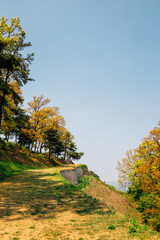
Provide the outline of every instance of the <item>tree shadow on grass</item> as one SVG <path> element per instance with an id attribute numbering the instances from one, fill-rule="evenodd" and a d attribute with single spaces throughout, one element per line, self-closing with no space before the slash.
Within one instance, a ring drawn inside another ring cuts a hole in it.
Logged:
<path id="1" fill-rule="evenodd" d="M 33 217 L 34 219 L 45 218 L 55 218 L 57 212 L 63 212 L 69 210 L 77 213 L 82 215 L 86 214 L 97 213 L 101 215 L 105 213 L 101 210 L 104 206 L 96 200 L 98 199 L 94 199 L 86 194 L 85 194 L 76 187 L 69 183 L 63 182 L 63 178 L 58 178 L 59 175 L 56 173 L 48 173 L 42 170 L 37 171 L 27 171 L 21 175 L 16 176 L 8 178 L 7 180 L 0 185 L 0 218 L 4 217 L 8 221 L 30 217 Z"/>

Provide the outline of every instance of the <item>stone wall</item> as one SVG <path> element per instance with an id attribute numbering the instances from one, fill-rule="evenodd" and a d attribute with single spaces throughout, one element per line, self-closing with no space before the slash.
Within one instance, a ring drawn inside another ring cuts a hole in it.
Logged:
<path id="1" fill-rule="evenodd" d="M 60 171 L 60 174 L 69 182 L 75 186 L 78 185 L 79 181 L 79 180 L 83 175 L 83 171 L 81 167 L 79 166 L 74 169 Z"/>

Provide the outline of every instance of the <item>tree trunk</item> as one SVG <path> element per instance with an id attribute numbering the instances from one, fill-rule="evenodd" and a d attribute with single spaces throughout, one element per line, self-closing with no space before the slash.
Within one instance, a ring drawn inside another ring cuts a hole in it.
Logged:
<path id="1" fill-rule="evenodd" d="M 0 127 L 1 129 L 2 116 L 2 101 L 1 99 L 0 108 Z"/>
<path id="2" fill-rule="evenodd" d="M 2 120 L 3 108 L 4 102 L 5 104 L 5 99 L 7 92 L 6 91 L 6 87 L 8 83 L 9 74 L 9 70 L 7 70 L 7 72 L 6 77 L 4 82 L 5 88 L 2 83 L 2 86 L 1 84 L 2 89 L 0 89 L 2 92 L 3 93 L 1 97 L 0 108 L 0 127 L 1 129 Z M 0 81 L 3 82 L 3 79 L 1 77 L 1 71 L 0 73 Z"/>
<path id="3" fill-rule="evenodd" d="M 66 153 L 67 147 L 66 149 L 66 144 L 65 142 L 64 149 L 64 161 L 66 158 Z"/>
<path id="4" fill-rule="evenodd" d="M 34 144 L 34 140 L 31 145 L 30 151 L 29 155 L 31 155 L 32 149 Z"/>
<path id="5" fill-rule="evenodd" d="M 50 148 L 49 151 L 49 160 L 50 162 L 51 155 Z"/>
<path id="6" fill-rule="evenodd" d="M 41 142 L 40 147 L 40 153 L 42 153 L 43 144 Z"/>

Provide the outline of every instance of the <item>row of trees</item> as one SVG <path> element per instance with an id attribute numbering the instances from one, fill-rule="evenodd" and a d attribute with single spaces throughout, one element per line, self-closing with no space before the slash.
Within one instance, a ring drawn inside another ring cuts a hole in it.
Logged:
<path id="1" fill-rule="evenodd" d="M 21 26 L 19 17 L 10 19 L 10 23 L 8 25 L 8 19 L 2 17 L 0 21 L 0 127 L 1 133 L 8 142 L 11 139 L 20 144 L 25 146 L 30 149 L 30 152 L 34 151 L 38 152 L 47 151 L 49 152 L 49 159 L 52 154 L 63 157 L 66 160 L 79 160 L 83 153 L 77 153 L 77 147 L 73 140 L 74 138 L 66 128 L 64 118 L 60 115 L 58 107 L 52 107 L 48 106 L 50 99 L 46 98 L 42 95 L 39 97 L 34 97 L 32 101 L 28 103 L 28 109 L 23 109 L 22 105 L 24 100 L 22 90 L 22 86 L 30 81 L 34 81 L 29 76 L 30 73 L 29 66 L 33 60 L 34 54 L 32 53 L 25 56 L 23 51 L 32 44 L 29 42 L 25 42 L 26 35 Z"/>
<path id="2" fill-rule="evenodd" d="M 142 214 L 143 220 L 153 226 L 156 230 L 160 231 L 160 121 L 157 127 L 155 127 L 138 147 L 138 148 L 133 151 L 129 150 L 126 154 L 126 157 L 122 161 L 118 163 L 117 167 L 119 175 L 119 181 L 122 187 L 126 190 L 128 189 L 128 193 L 132 194 L 138 204 L 138 208 Z"/>

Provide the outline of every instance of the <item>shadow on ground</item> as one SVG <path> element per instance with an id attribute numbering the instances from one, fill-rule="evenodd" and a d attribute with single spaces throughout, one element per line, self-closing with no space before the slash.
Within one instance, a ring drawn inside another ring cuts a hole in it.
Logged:
<path id="1" fill-rule="evenodd" d="M 112 212 L 110 210 L 106 212 L 102 211 L 103 206 L 95 199 L 85 194 L 76 187 L 70 184 L 65 183 L 57 177 L 57 173 L 55 173 L 50 169 L 38 170 L 27 171 L 20 175 L 9 178 L 0 184 L 0 217 L 3 218 L 4 216 L 7 221 L 12 221 L 12 220 L 25 218 L 33 216 L 34 219 L 45 218 L 56 218 L 56 213 L 69 210 L 73 212 L 77 212 L 79 214 L 97 213 L 101 215 L 107 214 Z"/>

